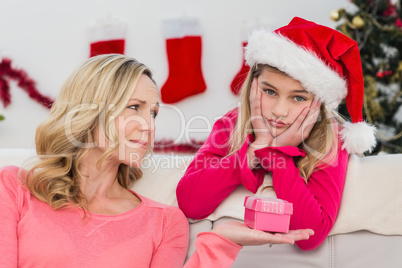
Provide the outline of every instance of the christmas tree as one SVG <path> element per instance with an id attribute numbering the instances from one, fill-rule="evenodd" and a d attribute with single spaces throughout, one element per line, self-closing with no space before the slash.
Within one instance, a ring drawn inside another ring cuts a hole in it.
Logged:
<path id="1" fill-rule="evenodd" d="M 371 154 L 378 154 L 379 152 L 394 153 L 402 153 L 402 32 L 402 15 L 401 6 L 402 0 L 397 1 L 383 0 L 351 0 L 351 8 L 334 10 L 330 15 L 331 19 L 341 23 L 335 28 L 358 42 L 361 57 L 365 87 L 364 106 L 363 111 L 365 120 L 376 126 L 378 144 Z M 348 114 L 345 104 L 341 104 L 338 111 L 347 118 Z"/>

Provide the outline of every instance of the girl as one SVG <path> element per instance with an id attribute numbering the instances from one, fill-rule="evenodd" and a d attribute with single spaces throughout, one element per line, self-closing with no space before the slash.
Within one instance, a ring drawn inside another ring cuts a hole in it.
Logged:
<path id="1" fill-rule="evenodd" d="M 65 84 L 51 110 L 50 116 L 36 130 L 36 149 L 40 159 L 36 166 L 29 171 L 11 166 L 0 168 L 0 237 L 0 267 L 183 267 L 189 237 L 187 220 L 178 208 L 157 203 L 129 190 L 129 185 L 142 177 L 140 166 L 145 154 L 151 150 L 155 130 L 154 119 L 158 112 L 157 88 L 147 67 L 131 58 L 118 54 L 98 56 L 89 59 L 72 74 Z M 230 267 L 242 245 L 273 243 L 292 243 L 296 240 L 306 239 L 312 234 L 311 230 L 302 230 L 279 236 L 249 229 L 244 224 L 233 223 L 219 226 L 210 231 L 200 234 L 196 242 L 197 250 L 184 267 Z"/>
<path id="2" fill-rule="evenodd" d="M 240 107 L 229 112 L 215 123 L 212 131 L 207 140 L 198 152 L 177 187 L 178 204 L 187 217 L 195 219 L 204 218 L 211 214 L 222 201 L 241 184 L 254 194 L 262 184 L 264 176 L 267 172 L 272 173 L 273 185 L 277 197 L 293 203 L 293 213 L 290 224 L 290 229 L 308 228 L 314 229 L 315 235 L 307 241 L 296 242 L 300 249 L 309 250 L 317 248 L 326 238 L 334 223 L 339 209 L 346 171 L 349 153 L 361 153 L 375 146 L 374 128 L 362 122 L 363 81 L 358 47 L 355 42 L 337 31 L 300 18 L 294 18 L 289 24 L 273 32 L 261 30 L 254 32 L 248 41 L 245 58 L 251 68 L 242 89 Z M 333 110 L 345 96 L 347 104 L 353 123 L 342 122 Z"/>

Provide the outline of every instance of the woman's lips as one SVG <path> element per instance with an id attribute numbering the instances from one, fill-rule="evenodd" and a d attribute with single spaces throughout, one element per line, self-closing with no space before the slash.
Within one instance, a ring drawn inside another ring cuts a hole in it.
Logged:
<path id="1" fill-rule="evenodd" d="M 270 119 L 272 120 L 268 120 L 271 126 L 278 128 L 282 128 L 287 126 L 287 124 L 281 121 Z"/>
<path id="2" fill-rule="evenodd" d="M 144 141 L 138 140 L 130 140 L 130 142 L 136 144 L 140 147 L 146 149 L 148 148 L 148 143 Z"/>

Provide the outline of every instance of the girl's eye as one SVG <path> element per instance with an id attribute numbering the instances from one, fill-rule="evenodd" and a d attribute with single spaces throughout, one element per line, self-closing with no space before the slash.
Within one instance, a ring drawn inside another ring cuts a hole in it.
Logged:
<path id="1" fill-rule="evenodd" d="M 127 107 L 130 109 L 132 109 L 138 111 L 138 109 L 139 105 L 131 105 Z"/>
<path id="2" fill-rule="evenodd" d="M 263 91 L 269 95 L 275 95 L 276 94 L 275 91 L 274 91 L 270 89 L 266 89 Z"/>
<path id="3" fill-rule="evenodd" d="M 306 98 L 299 96 L 295 96 L 294 99 L 298 102 L 305 101 L 306 99 Z"/>
<path id="4" fill-rule="evenodd" d="M 156 118 L 157 114 L 157 112 L 155 111 L 151 111 L 151 116 L 152 118 Z"/>

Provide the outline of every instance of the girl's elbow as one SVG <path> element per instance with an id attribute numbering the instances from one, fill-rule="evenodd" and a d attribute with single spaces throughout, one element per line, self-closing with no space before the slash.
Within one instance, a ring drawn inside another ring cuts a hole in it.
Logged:
<path id="1" fill-rule="evenodd" d="M 326 237 L 319 238 L 315 237 L 314 238 L 314 235 L 307 240 L 296 241 L 295 243 L 300 250 L 305 251 L 312 251 L 318 248 L 322 245 L 326 238 Z"/>

